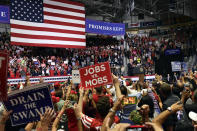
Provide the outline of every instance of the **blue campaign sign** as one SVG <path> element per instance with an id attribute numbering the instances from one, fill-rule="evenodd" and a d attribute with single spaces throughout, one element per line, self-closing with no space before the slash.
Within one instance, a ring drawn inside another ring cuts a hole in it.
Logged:
<path id="1" fill-rule="evenodd" d="M 112 23 L 100 21 L 90 20 L 91 19 L 86 19 L 86 32 L 89 33 L 93 33 L 107 35 L 125 35 L 125 24 L 117 23 Z"/>
<path id="2" fill-rule="evenodd" d="M 27 87 L 24 89 L 13 92 L 9 94 L 8 95 L 8 100 L 5 102 L 3 102 L 4 106 L 5 106 L 6 110 L 13 110 L 12 114 L 10 116 L 12 126 L 15 126 L 23 124 L 27 124 L 27 123 L 40 120 L 40 116 L 39 113 L 44 114 L 47 107 L 48 108 L 49 107 L 53 109 L 53 105 L 49 88 L 49 84 L 45 83 L 43 84 L 39 84 L 34 86 L 28 87 Z"/>
<path id="3" fill-rule="evenodd" d="M 188 71 L 188 66 L 186 62 L 182 62 L 181 65 L 182 63 L 182 71 Z"/>
<path id="4" fill-rule="evenodd" d="M 10 18 L 9 7 L 7 6 L 1 6 L 0 4 L 0 23 L 10 23 Z"/>

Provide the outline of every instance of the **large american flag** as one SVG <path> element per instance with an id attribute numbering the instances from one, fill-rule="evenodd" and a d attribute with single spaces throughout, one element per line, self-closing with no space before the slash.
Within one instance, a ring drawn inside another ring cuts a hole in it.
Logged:
<path id="1" fill-rule="evenodd" d="M 85 33 L 85 8 L 83 4 L 66 0 L 11 0 L 11 21 L 10 19 L 11 27 L 11 44 L 15 45 L 32 46 L 50 47 L 67 48 L 83 48 L 86 46 Z"/>

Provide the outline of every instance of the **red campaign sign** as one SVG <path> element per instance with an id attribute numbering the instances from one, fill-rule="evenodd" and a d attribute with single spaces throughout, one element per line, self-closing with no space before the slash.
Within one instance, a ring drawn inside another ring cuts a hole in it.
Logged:
<path id="1" fill-rule="evenodd" d="M 103 62 L 105 63 L 100 63 L 95 65 L 82 68 L 79 70 L 80 74 L 80 76 L 82 87 L 88 88 L 92 88 L 102 86 L 107 84 L 111 84 L 112 82 L 111 70 L 110 67 L 109 62 Z"/>
<path id="2" fill-rule="evenodd" d="M 7 79 L 8 65 L 8 53 L 4 52 L 0 52 L 0 100 L 7 100 Z"/>

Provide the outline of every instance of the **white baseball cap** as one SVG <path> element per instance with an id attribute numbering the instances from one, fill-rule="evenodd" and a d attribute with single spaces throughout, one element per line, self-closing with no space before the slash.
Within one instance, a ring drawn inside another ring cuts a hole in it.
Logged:
<path id="1" fill-rule="evenodd" d="M 196 113 L 192 111 L 190 111 L 189 114 L 189 118 L 196 122 L 197 122 L 197 113 Z"/>

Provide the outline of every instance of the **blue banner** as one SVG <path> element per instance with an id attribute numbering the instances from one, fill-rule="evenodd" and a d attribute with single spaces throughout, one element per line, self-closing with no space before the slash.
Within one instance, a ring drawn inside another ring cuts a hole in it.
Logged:
<path id="1" fill-rule="evenodd" d="M 180 54 L 180 49 L 170 49 L 165 51 L 165 55 L 176 55 Z"/>
<path id="2" fill-rule="evenodd" d="M 49 107 L 53 109 L 53 104 L 51 98 L 49 87 L 49 84 L 39 84 L 31 87 L 27 87 L 24 89 L 15 91 L 8 94 L 8 99 L 7 101 L 3 103 L 7 111 L 13 110 L 12 114 L 10 116 L 12 126 L 18 126 L 16 125 L 26 124 L 30 122 L 38 121 L 40 120 L 40 116 L 39 113 L 44 114 L 47 107 Z"/>
<path id="3" fill-rule="evenodd" d="M 0 4 L 0 23 L 10 23 L 10 18 L 9 7 L 7 6 L 1 6 Z"/>
<path id="4" fill-rule="evenodd" d="M 86 19 L 86 32 L 89 33 L 93 33 L 107 35 L 125 35 L 125 24 L 117 23 L 112 23 L 100 21 L 98 21 Z"/>

